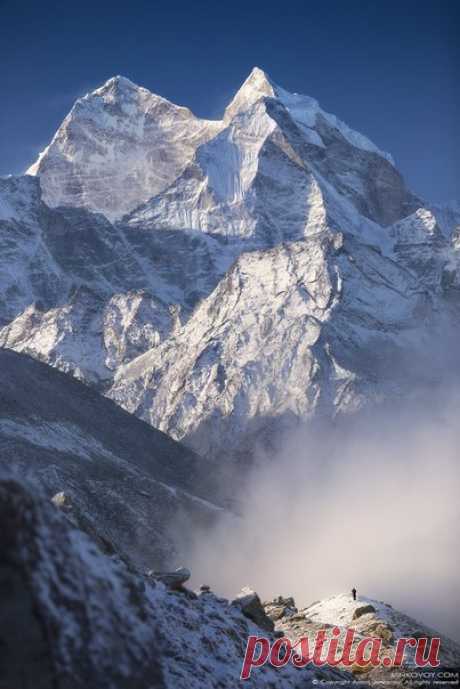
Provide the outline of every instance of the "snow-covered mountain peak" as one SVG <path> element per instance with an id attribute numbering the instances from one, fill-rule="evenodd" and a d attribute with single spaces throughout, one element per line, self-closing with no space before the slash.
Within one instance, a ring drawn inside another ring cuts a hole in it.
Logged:
<path id="1" fill-rule="evenodd" d="M 50 206 L 75 206 L 102 213 L 112 220 L 120 217 L 162 191 L 175 180 L 190 161 L 199 145 L 210 138 L 222 127 L 221 123 L 199 119 L 187 108 L 178 106 L 123 77 L 117 76 L 110 79 L 98 89 L 77 100 L 71 111 L 58 130 L 51 143 L 29 169 L 27 174 L 40 176 L 45 202 Z"/>
<path id="2" fill-rule="evenodd" d="M 176 112 L 181 111 L 189 117 L 196 119 L 188 108 L 175 104 L 163 97 L 150 91 L 146 88 L 138 85 L 127 78 L 120 75 L 117 75 L 107 80 L 103 85 L 85 95 L 84 97 L 77 100 L 75 105 L 70 114 L 75 116 L 78 108 L 84 107 L 89 104 L 93 107 L 101 107 L 101 99 L 103 104 L 116 104 L 121 105 L 127 102 L 131 102 L 135 108 L 146 113 L 161 104 L 163 112 L 170 110 Z M 125 113 L 128 117 L 134 114 L 132 111 L 126 110 Z"/>
<path id="3" fill-rule="evenodd" d="M 207 455 L 236 454 L 265 428 L 267 418 L 275 430 L 292 416 L 306 420 L 318 414 L 348 413 L 381 395 L 391 394 L 392 360 L 422 338 L 426 322 L 435 330 L 442 314 L 458 308 L 460 215 L 455 207 L 427 206 L 407 189 L 399 172 L 367 139 L 321 109 L 316 99 L 291 93 L 276 85 L 262 70 L 255 67 L 229 107 L 234 113 L 230 120 L 206 121 L 121 77 L 115 77 L 77 102 L 37 165 L 38 179 L 0 181 L 2 239 L 0 345 L 29 353 L 98 386 L 122 406 Z M 38 202 L 41 184 L 44 203 Z"/>
<path id="4" fill-rule="evenodd" d="M 228 122 L 241 111 L 249 108 L 260 99 L 264 97 L 276 97 L 276 86 L 262 69 L 255 66 L 249 75 L 235 95 L 231 102 L 226 109 L 224 116 L 224 120 Z"/>
<path id="5" fill-rule="evenodd" d="M 375 153 L 384 158 L 394 165 L 394 161 L 391 155 L 381 150 L 365 136 L 354 130 L 334 115 L 323 110 L 317 100 L 309 96 L 296 93 L 291 93 L 278 85 L 260 68 L 254 67 L 250 74 L 236 94 L 225 112 L 224 120 L 229 121 L 240 112 L 249 108 L 256 102 L 262 98 L 276 98 L 287 110 L 296 123 L 302 127 L 309 139 L 309 143 L 324 147 L 324 143 L 318 131 L 322 123 L 339 133 L 343 138 L 356 148 Z"/>
<path id="6" fill-rule="evenodd" d="M 117 75 L 110 78 L 101 85 L 77 99 L 72 109 L 70 114 L 74 111 L 75 105 L 103 98 L 106 100 L 122 99 L 126 97 L 132 97 L 141 92 L 152 95 L 148 90 L 136 84 L 127 78 L 120 75 Z"/>
<path id="7" fill-rule="evenodd" d="M 276 87 L 276 96 L 289 112 L 292 118 L 303 127 L 316 131 L 320 128 L 321 124 L 326 124 L 329 128 L 338 132 L 349 143 L 356 148 L 377 154 L 389 162 L 394 165 L 393 157 L 388 153 L 383 151 L 378 147 L 366 136 L 354 130 L 334 115 L 323 110 L 317 100 L 309 96 L 295 93 L 290 93 L 280 87 Z M 319 145 L 325 145 L 320 137 Z"/>
<path id="8" fill-rule="evenodd" d="M 102 93 L 118 89 L 125 90 L 138 90 L 143 87 L 140 87 L 127 78 L 121 75 L 115 75 L 107 80 L 104 84 L 92 93 Z"/>
<path id="9" fill-rule="evenodd" d="M 216 180 L 224 167 L 232 178 L 223 185 L 238 200 L 241 180 L 254 180 L 254 170 L 261 169 L 261 156 L 266 156 L 267 168 L 278 169 L 269 162 L 274 146 L 302 167 L 311 164 L 324 175 L 333 168 L 339 173 L 334 183 L 340 193 L 353 198 L 355 205 L 369 206 L 368 180 L 372 177 L 381 189 L 377 192 L 377 208 L 365 208 L 365 216 L 386 224 L 404 216 L 399 209 L 387 211 L 381 201 L 384 188 L 401 187 L 397 173 L 385 169 L 385 161 L 392 162 L 391 156 L 381 151 L 368 139 L 322 109 L 314 98 L 289 92 L 277 85 L 262 69 L 255 67 L 230 103 L 221 122 L 199 119 L 186 107 L 178 106 L 121 76 L 114 76 L 97 89 L 78 99 L 51 142 L 27 172 L 40 177 L 44 201 L 50 206 L 75 206 L 102 213 L 110 220 L 118 220 L 166 192 L 170 194 L 171 185 L 184 185 L 183 175 L 196 177 L 196 163 L 202 168 L 203 188 L 193 187 L 194 203 L 207 205 L 209 173 Z M 180 208 L 180 223 L 174 213 L 174 227 L 182 227 L 186 223 L 190 229 L 204 224 L 193 216 L 191 223 L 189 210 Z M 208 165 L 202 166 L 203 148 L 209 143 L 204 157 L 212 156 L 215 175 Z M 220 234 L 228 232 L 222 225 L 222 218 L 215 216 Z M 363 195 L 368 197 L 364 205 L 356 200 Z M 205 222 L 210 230 L 213 223 Z M 167 225 L 172 217 L 168 212 Z"/>

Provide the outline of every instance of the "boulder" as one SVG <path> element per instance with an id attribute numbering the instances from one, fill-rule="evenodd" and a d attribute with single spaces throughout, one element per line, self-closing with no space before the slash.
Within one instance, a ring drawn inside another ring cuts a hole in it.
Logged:
<path id="1" fill-rule="evenodd" d="M 269 606 L 265 606 L 265 611 L 267 615 L 271 620 L 275 622 L 283 618 L 285 614 L 285 607 L 271 604 L 267 605 Z"/>
<path id="2" fill-rule="evenodd" d="M 147 573 L 147 576 L 163 583 L 169 588 L 176 590 L 180 590 L 183 586 L 191 577 L 191 571 L 185 567 L 181 567 L 172 572 L 156 572 L 150 569 Z"/>
<path id="3" fill-rule="evenodd" d="M 383 623 L 378 623 L 372 631 L 372 633 L 379 637 L 385 642 L 391 643 L 394 639 L 393 631 L 390 625 Z"/>
<path id="4" fill-rule="evenodd" d="M 266 613 L 271 620 L 276 621 L 282 618 L 295 615 L 298 611 L 295 605 L 294 597 L 285 598 L 280 596 L 270 602 L 264 603 L 264 608 Z"/>
<path id="5" fill-rule="evenodd" d="M 364 606 L 362 606 L 355 609 L 353 616 L 353 620 L 360 618 L 363 615 L 376 612 L 375 608 L 370 604 Z"/>
<path id="6" fill-rule="evenodd" d="M 232 605 L 238 606 L 246 617 L 250 619 L 258 626 L 266 631 L 271 632 L 274 630 L 274 623 L 267 615 L 257 593 L 246 587 L 245 587 L 237 597 L 232 601 Z"/>

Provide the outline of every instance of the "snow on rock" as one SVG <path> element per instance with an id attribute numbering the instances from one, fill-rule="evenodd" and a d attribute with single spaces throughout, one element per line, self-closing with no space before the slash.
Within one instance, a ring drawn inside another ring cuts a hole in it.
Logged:
<path id="1" fill-rule="evenodd" d="M 436 218 L 431 211 L 425 208 L 420 208 L 413 214 L 394 224 L 391 228 L 391 234 L 395 239 L 397 244 L 404 243 L 424 243 L 440 237 L 441 235 Z"/>
<path id="2" fill-rule="evenodd" d="M 103 217 L 81 209 L 49 209 L 37 195 L 29 194 L 26 214 L 0 221 L 0 262 L 2 269 L 0 277 L 0 345 L 32 354 L 87 382 L 99 385 L 110 379 L 118 366 L 158 344 L 170 334 L 200 296 L 214 286 L 231 261 L 231 255 L 222 256 L 222 248 L 203 238 L 138 233 L 134 230 L 127 236 Z M 39 190 L 39 180 L 29 177 L 33 189 Z"/>
<path id="3" fill-rule="evenodd" d="M 450 238 L 460 227 L 460 201 L 451 201 L 450 203 L 440 204 L 431 204 L 430 209 L 435 215 L 438 225 L 446 238 Z"/>
<path id="4" fill-rule="evenodd" d="M 447 322 L 458 322 L 460 257 L 455 205 L 440 208 L 424 203 L 408 190 L 390 158 L 367 140 L 321 109 L 314 99 L 285 92 L 260 69 L 254 69 L 218 122 L 205 121 L 119 76 L 78 101 L 32 171 L 38 176 L 1 180 L 0 253 L 0 345 L 33 355 L 100 389 L 129 411 L 207 454 L 247 452 L 256 438 L 299 419 L 350 412 L 385 396 L 411 388 L 406 365 L 425 341 L 435 341 Z"/>
<path id="5" fill-rule="evenodd" d="M 244 615 L 255 623 L 260 628 L 270 632 L 274 631 L 274 625 L 271 619 L 267 616 L 257 593 L 248 587 L 244 587 L 238 595 L 231 603 L 239 608 L 240 608 Z"/>
<path id="6" fill-rule="evenodd" d="M 358 595 L 356 602 L 350 593 L 342 593 L 314 603 L 299 611 L 277 605 L 277 601 L 264 603 L 265 610 L 275 621 L 275 629 L 283 633 L 294 642 L 301 636 L 307 636 L 313 644 L 316 633 L 321 629 L 329 629 L 336 626 L 340 629 L 339 652 L 343 647 L 343 643 L 347 629 L 354 629 L 356 633 L 354 648 L 363 637 L 381 638 L 382 642 L 382 657 L 386 655 L 393 657 L 397 640 L 401 638 L 441 637 L 439 660 L 444 667 L 457 667 L 460 660 L 460 646 L 455 642 L 391 606 L 385 602 Z M 384 679 L 390 687 L 399 687 L 398 678 L 393 679 L 393 669 L 378 668 L 373 671 L 369 666 L 366 671 L 366 679 Z M 404 661 L 409 665 L 413 664 L 414 652 L 408 646 Z"/>
<path id="7" fill-rule="evenodd" d="M 0 633 L 4 658 L 8 659 L 0 668 L 0 678 L 5 686 L 35 686 L 38 680 L 43 686 L 69 687 L 90 686 L 104 688 L 153 686 L 161 689 L 164 685 L 154 626 L 148 623 L 142 604 L 141 582 L 135 580 L 119 565 L 107 558 L 102 557 L 97 548 L 85 535 L 68 526 L 53 506 L 37 499 L 27 486 L 2 474 L 0 480 L 1 549 L 3 558 L 0 567 L 2 582 L 1 604 L 3 625 Z"/>
<path id="8" fill-rule="evenodd" d="M 213 469 L 213 480 L 203 459 L 127 413 L 102 396 L 68 376 L 22 354 L 0 348 L 0 369 L 2 373 L 2 389 L 0 397 L 0 469 L 7 469 L 42 489 L 49 498 L 64 492 L 66 497 L 63 506 L 69 519 L 110 550 L 116 549 L 120 556 L 140 569 L 174 565 L 177 554 L 177 532 L 171 526 L 180 519 L 202 526 L 211 524 L 221 511 L 217 496 L 218 474 Z"/>
<path id="9" fill-rule="evenodd" d="M 37 218 L 37 210 L 41 196 L 40 184 L 30 176 L 12 176 L 0 177 L 0 220 L 33 220 Z"/>
<path id="10" fill-rule="evenodd" d="M 239 442 L 251 426 L 254 432 L 265 424 L 268 415 L 289 413 L 306 415 L 312 409 L 321 393 L 319 382 L 306 392 L 320 372 L 314 351 L 332 295 L 331 279 L 324 265 L 327 240 L 311 239 L 307 252 L 303 243 L 280 246 L 268 251 L 243 254 L 209 298 L 203 301 L 178 335 L 119 370 L 110 396 L 126 408 L 176 437 L 187 437 L 192 444 L 209 453 L 219 452 L 224 435 L 229 447 Z M 283 372 L 284 386 L 274 386 L 272 377 L 275 371 Z"/>
<path id="11" fill-rule="evenodd" d="M 356 612 L 366 606 L 371 605 L 374 610 L 369 613 L 376 613 L 383 621 L 389 621 L 389 613 L 392 608 L 384 603 L 377 601 L 358 595 L 355 601 L 351 594 L 342 593 L 313 604 L 309 606 L 304 610 L 305 616 L 314 621 L 327 624 L 337 624 L 341 626 L 349 627 L 356 618 Z"/>
<path id="12" fill-rule="evenodd" d="M 318 101 L 311 97 L 289 92 L 275 84 L 265 72 L 259 68 L 255 67 L 235 96 L 225 112 L 225 119 L 230 120 L 239 112 L 246 109 L 255 102 L 265 97 L 278 98 L 287 109 L 295 121 L 304 127 L 310 143 L 324 148 L 324 143 L 315 128 L 318 117 L 324 118 L 330 126 L 338 130 L 343 137 L 351 144 L 357 148 L 376 153 L 394 165 L 393 159 L 390 154 L 383 152 L 365 136 L 353 130 L 334 115 L 327 113 L 320 108 Z"/>
<path id="13" fill-rule="evenodd" d="M 295 418 L 310 418 L 315 412 L 333 414 L 335 410 L 352 411 L 373 394 L 372 386 L 365 389 L 365 380 L 371 380 L 377 369 L 373 364 L 385 367 L 381 351 L 386 347 L 389 365 L 405 339 L 409 348 L 417 338 L 418 314 L 425 304 L 415 277 L 370 248 L 326 232 L 302 241 L 281 245 L 269 250 L 243 254 L 211 295 L 200 304 L 184 327 L 161 345 L 119 369 L 109 395 L 128 410 L 178 439 L 184 439 L 201 453 L 217 457 L 223 452 L 237 452 L 255 436 Z M 359 349 L 366 349 L 369 357 L 364 360 L 359 356 Z"/>
<path id="14" fill-rule="evenodd" d="M 324 112 L 313 98 L 291 94 L 274 84 L 262 70 L 255 68 L 228 107 L 222 121 L 208 121 L 197 118 L 186 108 L 177 106 L 122 77 L 113 77 L 102 86 L 77 101 L 50 144 L 29 169 L 27 173 L 40 176 L 46 202 L 51 206 L 64 205 L 82 206 L 90 210 L 102 212 L 110 219 L 119 218 L 163 191 L 178 178 L 206 142 L 215 139 L 236 117 L 271 98 L 290 114 L 293 121 L 301 130 L 306 143 L 327 148 L 319 130 L 325 126 L 355 149 L 374 154 L 392 163 L 391 156 L 382 152 L 364 136 L 354 131 L 334 116 Z M 231 141 L 217 157 L 227 159 L 233 155 Z M 243 158 L 239 163 L 243 171 L 246 163 Z"/>
<path id="15" fill-rule="evenodd" d="M 0 563 L 2 624 L 0 639 L 7 661 L 0 667 L 0 681 L 6 686 L 36 686 L 38 677 L 43 686 L 53 685 L 57 689 L 76 689 L 83 686 L 105 689 L 232 689 L 238 686 L 248 635 L 269 635 L 247 619 L 239 607 L 207 591 L 197 596 L 187 591 L 178 592 L 128 571 L 116 556 L 106 557 L 85 534 L 73 528 L 51 502 L 34 493 L 27 484 L 1 472 L 0 477 L 0 545 L 3 558 Z M 319 679 L 332 681 L 347 680 L 350 676 L 334 669 L 297 670 L 291 666 L 278 670 L 267 664 L 255 671 L 245 685 L 257 689 L 308 689 Z"/>
<path id="16" fill-rule="evenodd" d="M 103 213 L 110 219 L 118 217 L 164 189 L 175 179 L 200 143 L 210 137 L 220 124 L 198 119 L 186 108 L 177 106 L 122 77 L 118 76 L 108 80 L 103 86 L 77 100 L 50 144 L 41 154 L 36 163 L 29 168 L 28 173 L 40 176 L 46 202 L 51 206 L 65 205 L 80 206 Z"/>

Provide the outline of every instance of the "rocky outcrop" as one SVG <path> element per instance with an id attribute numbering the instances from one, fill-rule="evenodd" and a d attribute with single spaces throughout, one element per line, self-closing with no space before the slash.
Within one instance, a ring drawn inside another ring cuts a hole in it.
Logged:
<path id="1" fill-rule="evenodd" d="M 183 590 L 184 584 L 191 578 L 191 573 L 189 569 L 185 567 L 181 567 L 171 572 L 156 572 L 152 570 L 147 571 L 147 575 L 154 580 L 161 582 L 171 589 L 174 590 Z"/>
<path id="2" fill-rule="evenodd" d="M 376 612 L 374 607 L 370 604 L 359 607 L 357 607 L 354 611 L 353 616 L 353 620 L 360 618 L 362 615 L 371 614 Z"/>
<path id="3" fill-rule="evenodd" d="M 294 599 L 292 597 L 284 598 L 283 596 L 279 596 L 272 601 L 263 603 L 263 606 L 268 617 L 275 623 L 282 618 L 295 615 L 298 613 L 298 609 L 296 608 Z"/>
<path id="4" fill-rule="evenodd" d="M 241 609 L 242 613 L 251 620 L 259 627 L 264 630 L 270 632 L 274 631 L 274 625 L 272 620 L 266 613 L 257 593 L 248 588 L 244 588 L 238 596 L 232 601 L 232 605 L 236 606 Z"/>

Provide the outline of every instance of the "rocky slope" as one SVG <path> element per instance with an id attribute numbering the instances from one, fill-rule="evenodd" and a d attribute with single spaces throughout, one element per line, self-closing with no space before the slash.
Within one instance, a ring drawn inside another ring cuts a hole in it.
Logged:
<path id="1" fill-rule="evenodd" d="M 352 412 L 368 403 L 409 392 L 422 369 L 433 383 L 441 373 L 421 364 L 413 376 L 415 361 L 422 356 L 442 361 L 442 354 L 426 355 L 458 321 L 459 271 L 458 206 L 436 207 L 417 198 L 406 187 L 389 154 L 324 110 L 310 97 L 287 93 L 256 67 L 235 96 L 220 121 L 207 122 L 120 77 L 78 101 L 50 144 L 30 171 L 37 176 L 0 180 L 1 345 L 35 356 L 94 385 L 131 412 L 209 456 L 246 454 L 260 437 L 298 419 Z"/>
<path id="2" fill-rule="evenodd" d="M 127 562 L 142 570 L 173 564 L 177 557 L 176 536 L 182 522 L 204 526 L 212 523 L 223 508 L 213 502 L 218 492 L 216 471 L 211 472 L 206 462 L 191 451 L 122 410 L 113 403 L 82 384 L 42 363 L 11 351 L 0 350 L 0 365 L 2 384 L 0 396 L 0 467 L 38 487 L 47 495 L 69 520 L 91 535 L 101 547 L 109 552 L 117 551 Z"/>
<path id="3" fill-rule="evenodd" d="M 307 689 L 323 682 L 345 687 L 353 683 L 353 675 L 340 668 L 309 666 L 299 669 L 289 664 L 277 670 L 268 663 L 253 670 L 249 680 L 240 683 L 239 679 L 248 636 L 266 637 L 271 641 L 283 634 L 294 642 L 301 636 L 313 636 L 316 630 L 338 625 L 343 632 L 349 627 L 356 628 L 359 638 L 367 634 L 384 639 L 386 652 L 391 653 L 393 639 L 400 635 L 439 635 L 383 603 L 367 599 L 352 602 L 349 596 L 341 595 L 314 604 L 299 612 L 291 599 L 281 599 L 265 604 L 266 615 L 256 595 L 246 591 L 232 603 L 215 595 L 207 586 L 195 593 L 184 588 L 173 590 L 154 578 L 129 571 L 116 555 L 105 556 L 87 535 L 74 528 L 53 504 L 23 478 L 15 477 L 5 466 L 0 466 L 0 615 L 0 686 L 18 689 L 78 689 L 85 687 L 112 689 L 229 689 L 242 685 L 262 689 Z M 363 688 L 384 683 L 392 689 L 418 684 L 401 678 L 400 671 L 383 668 L 356 676 L 356 668 L 351 670 Z M 449 668 L 458 665 L 460 648 L 443 637 L 441 659 Z"/>
<path id="4" fill-rule="evenodd" d="M 402 612 L 395 609 L 389 604 L 362 596 L 358 596 L 355 602 L 350 594 L 338 594 L 322 601 L 318 601 L 303 609 L 298 610 L 293 599 L 279 598 L 264 604 L 265 612 L 274 623 L 276 631 L 284 633 L 293 643 L 300 637 L 307 637 L 313 649 L 316 632 L 322 629 L 331 630 L 332 626 L 340 629 L 337 657 L 342 654 L 346 631 L 352 629 L 356 632 L 352 657 L 359 642 L 364 636 L 382 639 L 382 649 L 381 658 L 388 657 L 394 660 L 397 640 L 403 638 L 441 638 L 439 656 L 440 668 L 458 668 L 460 664 L 460 645 Z M 414 649 L 408 646 L 405 652 L 403 668 L 394 667 L 360 668 L 352 665 L 351 670 L 355 676 L 366 680 L 372 685 L 384 682 L 386 686 L 398 688 L 411 683 L 404 674 L 415 669 L 414 660 Z"/>
<path id="5" fill-rule="evenodd" d="M 17 689 L 80 689 L 84 687 L 103 689 L 231 689 L 237 687 L 248 634 L 260 635 L 262 631 L 246 617 L 239 605 L 234 605 L 210 592 L 197 594 L 169 590 L 162 584 L 129 572 L 117 558 L 104 556 L 86 535 L 71 526 L 49 501 L 35 494 L 24 481 L 13 478 L 0 467 L 0 643 L 0 686 Z M 336 680 L 349 676 L 334 669 L 306 670 L 300 672 L 291 667 L 277 670 L 266 664 L 244 686 L 265 689 L 305 689 L 313 686 L 313 679 Z"/>

